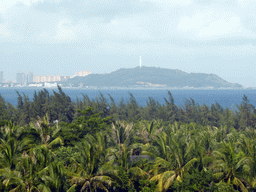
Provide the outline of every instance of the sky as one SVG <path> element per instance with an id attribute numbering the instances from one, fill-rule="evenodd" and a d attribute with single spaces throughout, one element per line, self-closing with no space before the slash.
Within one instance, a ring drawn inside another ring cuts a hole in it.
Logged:
<path id="1" fill-rule="evenodd" d="M 15 80 L 16 73 L 33 71 L 34 75 L 75 75 L 76 71 L 89 70 L 93 73 L 109 73 L 122 68 L 133 68 L 139 66 L 140 55 L 142 59 L 142 66 L 178 69 L 188 73 L 213 73 L 230 82 L 241 84 L 246 87 L 256 87 L 256 0 L 100 0 L 94 1 L 82 0 L 0 0 L 0 71 L 4 71 L 4 79 L 9 80 Z"/>

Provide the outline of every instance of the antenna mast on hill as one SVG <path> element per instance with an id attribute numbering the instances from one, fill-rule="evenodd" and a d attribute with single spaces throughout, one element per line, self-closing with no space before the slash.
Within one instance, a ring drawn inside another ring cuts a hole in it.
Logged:
<path id="1" fill-rule="evenodd" d="M 140 67 L 141 69 L 142 60 L 141 59 L 141 55 L 140 57 Z"/>

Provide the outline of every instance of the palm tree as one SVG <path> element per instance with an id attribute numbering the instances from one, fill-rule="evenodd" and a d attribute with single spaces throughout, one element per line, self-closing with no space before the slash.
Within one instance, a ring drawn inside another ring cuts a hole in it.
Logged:
<path id="1" fill-rule="evenodd" d="M 128 145 L 132 144 L 134 136 L 133 123 L 130 123 L 128 124 L 124 122 L 116 121 L 115 124 L 113 122 L 111 128 L 112 128 L 112 132 L 111 137 L 112 143 L 119 146 L 124 145 L 128 146 Z"/>
<path id="2" fill-rule="evenodd" d="M 51 128 L 49 124 L 49 116 L 47 113 L 46 115 L 42 120 L 39 116 L 38 119 L 38 120 L 34 122 L 29 124 L 30 125 L 30 129 L 28 132 L 28 134 L 32 133 L 36 138 L 34 138 L 37 142 L 37 144 L 41 145 L 45 145 L 48 147 L 46 148 L 52 149 L 54 146 L 59 145 L 63 145 L 63 139 L 59 137 L 55 138 L 57 134 L 60 130 L 62 128 L 58 127 L 54 127 L 54 129 Z"/>
<path id="3" fill-rule="evenodd" d="M 163 130 L 162 124 L 162 120 L 154 120 L 149 123 L 147 122 L 149 121 L 144 120 L 139 122 L 139 130 L 137 131 L 138 135 L 142 140 L 144 144 L 151 143 L 152 140 L 155 139 L 156 135 Z"/>
<path id="4" fill-rule="evenodd" d="M 20 172 L 15 170 L 11 170 L 9 167 L 5 167 L 7 168 L 0 169 L 0 173 L 2 185 L 2 187 L 0 183 L 0 190 L 3 191 L 12 191 L 10 192 L 19 191 L 24 191 L 26 190 L 24 182 L 22 176 Z"/>
<path id="5" fill-rule="evenodd" d="M 44 181 L 47 176 L 47 170 L 51 168 L 49 167 L 54 160 L 53 158 L 54 154 L 52 150 L 53 150 L 55 146 L 62 144 L 62 139 L 60 138 L 51 139 L 51 132 L 54 138 L 59 129 L 52 131 L 49 125 L 49 118 L 47 114 L 42 121 L 39 117 L 37 122 L 32 123 L 32 121 L 29 126 L 28 125 L 20 135 L 19 139 L 21 140 L 20 145 L 23 148 L 22 153 L 19 153 L 20 157 L 18 162 L 16 162 L 16 167 L 20 172 L 24 181 L 24 185 L 27 191 L 38 191 L 47 190 L 49 187 L 43 184 L 46 182 Z"/>
<path id="6" fill-rule="evenodd" d="M 68 172 L 67 171 L 61 163 L 53 162 L 42 171 L 43 173 L 41 177 L 42 182 L 38 185 L 38 189 L 41 191 L 57 191 L 55 192 L 63 191 L 67 191 L 68 187 L 64 184 L 66 184 L 66 180 L 68 180 L 68 175 L 67 177 Z"/>
<path id="7" fill-rule="evenodd" d="M 130 187 L 134 188 L 134 182 L 140 179 L 145 179 L 149 176 L 144 169 L 141 156 L 139 154 L 144 145 L 138 143 L 134 143 L 135 132 L 132 123 L 126 124 L 127 123 L 117 121 L 116 124 L 112 124 L 112 142 L 113 146 L 109 148 L 109 163 L 112 163 L 112 166 L 116 168 L 118 171 L 119 176 L 121 176 L 121 182 L 123 186 L 126 185 Z M 123 188 L 119 190 L 124 190 Z"/>
<path id="8" fill-rule="evenodd" d="M 243 152 L 244 153 L 244 157 L 241 160 L 242 165 L 243 163 L 243 170 L 246 175 L 244 177 L 250 184 L 250 185 L 254 190 L 256 187 L 256 160 L 255 162 L 256 156 L 256 142 L 254 138 L 249 138 L 242 134 L 239 139 L 238 144 Z"/>
<path id="9" fill-rule="evenodd" d="M 7 141 L 0 139 L 0 152 L 2 153 L 2 157 L 0 156 L 1 161 L 0 166 L 3 167 L 8 167 L 13 170 L 14 169 L 19 157 L 20 147 L 19 143 L 15 138 L 11 137 L 10 139 L 9 137 Z"/>
<path id="10" fill-rule="evenodd" d="M 215 162 L 212 166 L 212 168 L 214 172 L 214 177 L 220 181 L 220 183 L 225 182 L 229 184 L 231 184 L 235 187 L 240 189 L 241 191 L 246 192 L 248 191 L 246 187 L 246 185 L 250 185 L 249 184 L 244 178 L 245 174 L 243 171 L 243 165 L 245 165 L 245 161 L 243 159 L 244 155 L 245 154 L 241 151 L 238 152 L 233 143 L 229 142 L 228 143 L 224 142 L 222 142 L 220 147 L 218 151 L 214 151 L 213 153 L 215 158 Z"/>
<path id="11" fill-rule="evenodd" d="M 9 122 L 8 125 L 1 128 L 0 149 L 0 176 L 4 192 L 5 190 L 16 191 L 21 191 L 25 189 L 26 189 L 26 185 L 23 179 L 23 177 L 22 173 L 19 168 L 19 165 L 21 161 L 21 155 L 23 150 L 24 152 L 24 143 L 21 139 L 22 131 L 23 133 L 24 129 L 13 125 L 12 122 Z"/>
<path id="12" fill-rule="evenodd" d="M 8 167 L 12 170 L 14 170 L 19 158 L 19 154 L 21 154 L 23 149 L 22 147 L 23 147 L 21 142 L 19 139 L 20 135 L 22 130 L 12 124 L 12 122 L 9 122 L 8 125 L 5 126 L 0 128 L 1 137 L 0 138 L 0 168 L 3 168 Z"/>
<path id="13" fill-rule="evenodd" d="M 73 163 L 71 167 L 72 173 L 69 174 L 72 178 L 71 181 L 72 187 L 71 185 L 70 191 L 75 188 L 77 188 L 81 191 L 97 191 L 97 189 L 101 189 L 107 191 L 113 181 L 112 176 L 114 176 L 114 171 L 111 164 L 107 162 L 107 150 L 105 144 L 105 136 L 101 133 L 99 133 L 95 136 L 87 135 L 85 140 L 81 142 L 79 147 L 81 155 L 79 160 L 72 159 Z"/>
<path id="14" fill-rule="evenodd" d="M 149 153 L 144 151 L 144 154 L 149 154 L 155 157 L 154 169 L 149 171 L 155 175 L 149 181 L 158 181 L 157 188 L 158 192 L 166 191 L 176 180 L 182 182 L 181 178 L 184 172 L 188 171 L 190 167 L 192 167 L 195 162 L 199 161 L 197 158 L 187 159 L 186 158 L 186 144 L 180 140 L 179 142 L 175 139 L 175 135 L 169 136 L 169 137 L 163 132 L 157 136 L 155 146 L 154 148 L 148 149 Z M 157 156 L 153 154 L 155 150 Z M 184 143 L 185 145 L 181 145 L 180 143 Z"/>

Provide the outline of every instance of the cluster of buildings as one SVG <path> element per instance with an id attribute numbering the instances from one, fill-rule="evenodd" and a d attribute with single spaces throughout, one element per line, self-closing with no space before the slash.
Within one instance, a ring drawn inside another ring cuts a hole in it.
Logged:
<path id="1" fill-rule="evenodd" d="M 38 75 L 33 77 L 33 82 L 39 83 L 42 82 L 52 82 L 63 81 L 68 79 L 72 77 L 70 76 L 54 75 Z"/>
<path id="2" fill-rule="evenodd" d="M 165 84 L 153 84 L 149 82 L 146 82 L 138 81 L 136 82 L 142 86 L 147 86 L 160 87 L 164 87 L 167 85 Z"/>
<path id="3" fill-rule="evenodd" d="M 21 86 L 27 85 L 28 83 L 28 86 L 38 86 L 36 87 L 46 86 L 50 87 L 53 86 L 57 86 L 57 83 L 55 82 L 65 81 L 68 79 L 78 76 L 86 76 L 92 73 L 90 72 L 92 71 L 83 71 L 75 72 L 77 73 L 73 76 L 54 75 L 38 75 L 34 76 L 33 72 L 31 71 L 27 73 L 16 73 L 16 81 L 15 83 L 20 85 Z M 4 78 L 3 71 L 0 71 L 0 83 L 4 83 Z"/>
<path id="4" fill-rule="evenodd" d="M 53 82 L 64 81 L 68 79 L 72 78 L 76 76 L 86 76 L 92 73 L 90 72 L 92 71 L 87 70 L 89 71 L 82 71 L 76 72 L 76 75 L 72 76 L 55 75 L 38 75 L 33 77 L 33 82 L 37 83 L 44 82 Z"/>
<path id="5" fill-rule="evenodd" d="M 16 83 L 22 84 L 25 83 L 29 83 L 33 82 L 33 72 L 29 72 L 28 74 L 26 73 L 16 73 Z"/>

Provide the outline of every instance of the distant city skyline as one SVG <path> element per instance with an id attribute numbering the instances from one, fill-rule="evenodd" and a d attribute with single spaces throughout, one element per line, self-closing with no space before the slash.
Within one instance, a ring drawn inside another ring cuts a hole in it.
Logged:
<path id="1" fill-rule="evenodd" d="M 135 0 L 127 1 L 121 0 L 99 1 L 80 1 L 58 0 L 53 1 L 47 0 L 12 0 L 0 2 L 0 71 L 4 71 L 4 79 L 14 81 L 17 73 L 27 73 L 32 70 L 35 75 L 58 75 L 71 76 L 80 70 L 89 70 L 93 73 L 109 73 L 122 68 L 132 68 L 140 66 L 140 55 L 143 61 L 142 66 L 178 69 L 188 73 L 200 73 L 215 74 L 229 82 L 242 84 L 244 86 L 256 86 L 256 25 L 255 21 L 256 17 L 256 1 L 246 0 L 210 0 L 206 1 L 198 0 Z"/>
<path id="2" fill-rule="evenodd" d="M 14 82 L 22 84 L 29 83 L 33 82 L 33 72 L 31 71 L 28 73 L 16 73 L 16 80 L 12 82 Z"/>
<path id="3" fill-rule="evenodd" d="M 91 74 L 91 72 L 90 70 L 84 71 L 82 70 L 74 73 L 76 74 L 72 76 L 62 75 L 34 75 L 33 71 L 29 71 L 28 73 L 20 72 L 21 73 L 16 73 L 16 76 L 14 80 L 8 80 L 4 79 L 4 72 L 2 71 L 0 71 L 0 81 L 1 83 L 6 82 L 19 83 L 21 84 L 35 82 L 35 83 L 44 82 L 51 82 L 67 80 L 67 79 L 72 78 L 76 76 L 85 76 Z"/>

